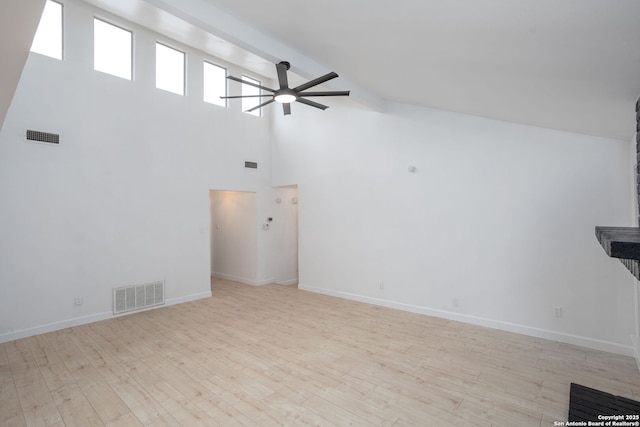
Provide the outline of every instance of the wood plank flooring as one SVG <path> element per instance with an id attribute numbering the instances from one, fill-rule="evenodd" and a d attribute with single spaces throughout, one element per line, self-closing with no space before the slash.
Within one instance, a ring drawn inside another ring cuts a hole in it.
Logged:
<path id="1" fill-rule="evenodd" d="M 6 343 L 0 345 L 0 426 L 345 426 L 553 426 L 554 421 L 566 421 L 570 382 L 576 383 L 633 399 L 640 400 L 640 372 L 631 358 L 535 338 L 304 292 L 290 286 L 269 285 L 257 288 L 218 279 L 212 283 L 213 298 L 130 315 Z"/>

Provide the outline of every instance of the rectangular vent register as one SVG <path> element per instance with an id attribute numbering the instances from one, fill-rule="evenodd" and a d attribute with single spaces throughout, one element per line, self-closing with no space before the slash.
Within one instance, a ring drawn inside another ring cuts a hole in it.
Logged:
<path id="1" fill-rule="evenodd" d="M 163 281 L 151 283 L 117 288 L 113 288 L 113 314 L 119 314 L 164 304 L 165 285 Z"/>
<path id="2" fill-rule="evenodd" d="M 60 138 L 59 134 L 52 133 L 33 130 L 26 130 L 26 139 L 30 141 L 34 141 L 55 144 L 60 144 Z"/>

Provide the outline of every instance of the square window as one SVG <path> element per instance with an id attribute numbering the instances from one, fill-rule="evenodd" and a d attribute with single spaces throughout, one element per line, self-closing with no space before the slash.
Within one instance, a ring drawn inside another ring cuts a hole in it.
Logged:
<path id="1" fill-rule="evenodd" d="M 227 71 L 225 68 L 215 65 L 204 60 L 204 101 L 206 102 L 225 107 L 226 105 L 226 99 L 221 99 L 220 96 L 226 96 L 227 80 L 226 81 Z"/>
<path id="2" fill-rule="evenodd" d="M 62 61 L 63 43 L 63 16 L 62 12 L 63 8 L 62 4 L 51 0 L 47 0 L 30 50 L 33 52 L 48 56 Z"/>
<path id="3" fill-rule="evenodd" d="M 108 23 L 97 18 L 94 18 L 94 70 L 99 71 L 129 80 L 132 80 L 132 32 Z"/>
<path id="4" fill-rule="evenodd" d="M 161 89 L 184 96 L 185 82 L 185 53 L 172 48 L 160 43 L 156 43 L 156 88 Z"/>
<path id="5" fill-rule="evenodd" d="M 242 98 L 242 110 L 245 112 L 250 109 L 258 105 L 262 102 L 260 97 L 255 97 L 251 98 Z M 242 84 L 242 96 L 253 95 L 261 95 L 261 89 L 247 84 Z M 242 79 L 243 80 L 254 84 L 261 85 L 261 82 L 257 80 L 244 75 L 243 74 Z M 247 113 L 256 116 L 261 116 L 261 108 L 255 110 Z"/>

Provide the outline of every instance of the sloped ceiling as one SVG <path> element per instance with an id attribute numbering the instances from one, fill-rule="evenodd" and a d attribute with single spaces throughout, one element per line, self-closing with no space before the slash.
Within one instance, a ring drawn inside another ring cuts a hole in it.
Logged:
<path id="1" fill-rule="evenodd" d="M 273 62 L 286 59 L 292 63 L 292 71 L 304 78 L 313 78 L 332 70 L 341 75 L 330 88 L 352 90 L 352 100 L 382 112 L 387 101 L 402 102 L 560 130 L 627 140 L 634 135 L 634 104 L 640 93 L 640 0 L 458 0 L 398 0 L 393 2 L 377 0 L 326 0 L 322 2 L 303 0 L 85 0 L 100 7 L 229 61 L 274 78 Z M 7 0 L 0 3 L 1 52 L 7 52 L 13 60 L 1 62 L 0 119 L 4 116 L 28 51 L 35 26 L 33 8 L 42 8 L 43 0 Z"/>
<path id="2" fill-rule="evenodd" d="M 28 56 L 32 41 L 46 0 L 1 0 L 0 5 L 0 53 L 2 60 L 0 60 L 0 130 L 8 110 Z"/>
<path id="3" fill-rule="evenodd" d="M 373 0 L 327 0 L 320 2 L 301 0 L 207 0 L 229 14 L 320 62 L 384 99 L 580 133 L 624 139 L 630 139 L 634 130 L 634 102 L 640 94 L 640 2 L 636 0 L 459 0 L 399 0 L 391 2 Z"/>

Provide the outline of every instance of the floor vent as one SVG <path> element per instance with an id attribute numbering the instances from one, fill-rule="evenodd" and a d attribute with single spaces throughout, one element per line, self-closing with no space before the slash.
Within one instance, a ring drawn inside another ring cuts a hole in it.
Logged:
<path id="1" fill-rule="evenodd" d="M 33 130 L 26 130 L 26 139 L 31 141 L 35 141 L 55 144 L 59 144 L 60 138 L 58 134 L 51 133 Z"/>
<path id="2" fill-rule="evenodd" d="M 113 289 L 113 314 L 120 314 L 126 312 L 133 311 L 164 304 L 164 293 L 165 287 L 163 281 L 139 285 L 116 288 Z"/>

